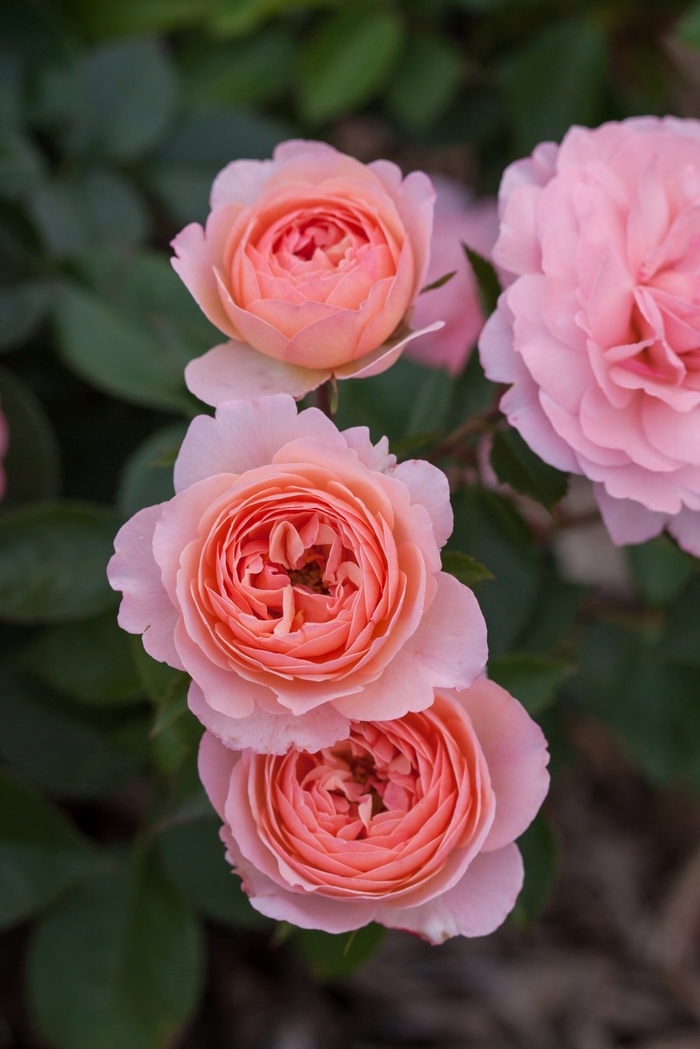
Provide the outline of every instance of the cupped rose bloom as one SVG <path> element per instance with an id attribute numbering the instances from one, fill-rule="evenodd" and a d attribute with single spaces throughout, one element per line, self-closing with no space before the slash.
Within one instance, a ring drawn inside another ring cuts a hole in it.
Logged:
<path id="1" fill-rule="evenodd" d="M 515 699 L 493 682 L 481 678 L 462 693 L 437 690 L 432 708 L 391 721 L 352 721 L 343 740 L 312 753 L 292 749 L 278 756 L 233 751 L 208 732 L 200 743 L 199 772 L 214 807 L 224 823 L 220 837 L 254 907 L 266 916 L 337 934 L 374 922 L 413 932 L 435 944 L 455 935 L 480 936 L 497 929 L 514 905 L 523 880 L 522 860 L 514 840 L 528 827 L 549 789 L 546 742 L 541 731 Z"/>
<path id="2" fill-rule="evenodd" d="M 489 260 L 498 234 L 498 214 L 495 200 L 471 201 L 465 189 L 457 183 L 447 179 L 435 177 L 433 181 L 437 194 L 426 284 L 430 284 L 452 272 L 456 273 L 445 285 L 418 296 L 411 323 L 420 330 L 441 318 L 445 326 L 410 343 L 406 350 L 406 356 L 430 367 L 445 368 L 451 375 L 457 375 L 464 368 L 484 324 L 484 317 L 475 276 L 462 244 Z"/>
<path id="3" fill-rule="evenodd" d="M 205 227 L 191 223 L 172 242 L 176 255 L 173 266 L 208 318 L 231 339 L 188 365 L 185 375 L 191 392 L 214 407 L 226 400 L 285 392 L 299 397 L 328 379 L 377 374 L 392 365 L 408 341 L 421 333 L 409 329 L 410 309 L 424 283 L 428 262 L 435 192 L 428 176 L 415 171 L 403 179 L 399 168 L 384 160 L 365 165 L 321 142 L 289 141 L 276 147 L 272 161 L 239 160 L 231 163 L 216 177 L 211 194 L 211 211 Z"/>
<path id="4" fill-rule="evenodd" d="M 215 418 L 200 416 L 191 423 L 175 465 L 175 498 L 139 512 L 118 532 L 108 572 L 111 585 L 124 593 L 118 620 L 124 629 L 142 635 L 149 654 L 191 674 L 190 706 L 205 725 L 232 745 L 281 754 L 291 745 L 317 749 L 346 735 L 349 718 L 393 718 L 431 705 L 434 687 L 467 688 L 486 662 L 486 626 L 472 591 L 441 570 L 439 550 L 453 529 L 447 481 L 440 470 L 420 460 L 397 464 L 384 439 L 374 447 L 364 426 L 340 432 L 317 408 L 298 412 L 291 396 L 278 395 L 256 401 L 231 401 L 219 407 Z"/>
<path id="5" fill-rule="evenodd" d="M 586 475 L 592 481 L 605 523 L 616 544 L 644 542 L 666 527 L 684 549 L 700 557 L 700 152 L 700 121 L 649 117 L 606 124 L 597 129 L 571 128 L 559 148 L 550 142 L 538 146 L 531 158 L 513 164 L 504 174 L 500 194 L 501 228 L 493 259 L 515 276 L 481 335 L 480 350 L 486 374 L 495 381 L 513 384 L 500 403 L 504 412 L 536 453 L 557 468 Z"/>

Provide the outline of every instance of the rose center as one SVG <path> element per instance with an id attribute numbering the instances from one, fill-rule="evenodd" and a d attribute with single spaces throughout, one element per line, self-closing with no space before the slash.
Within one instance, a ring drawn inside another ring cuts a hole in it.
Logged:
<path id="1" fill-rule="evenodd" d="M 295 570 L 289 570 L 287 574 L 293 586 L 302 585 L 316 593 L 328 596 L 330 592 L 328 588 L 323 581 L 323 570 L 318 561 L 313 560 L 304 565 L 300 568 Z"/>

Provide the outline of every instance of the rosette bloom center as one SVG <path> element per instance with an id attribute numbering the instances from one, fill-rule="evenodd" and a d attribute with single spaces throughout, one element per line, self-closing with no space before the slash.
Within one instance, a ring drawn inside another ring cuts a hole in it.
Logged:
<path id="1" fill-rule="evenodd" d="M 492 823 L 495 805 L 485 760 L 468 720 L 454 702 L 437 694 L 434 708 L 390 722 L 352 722 L 348 738 L 315 754 L 291 750 L 285 756 L 244 755 L 238 774 L 246 778 L 249 804 L 261 837 L 290 883 L 332 897 L 382 897 L 416 890 L 439 875 L 456 849 L 478 846 Z"/>

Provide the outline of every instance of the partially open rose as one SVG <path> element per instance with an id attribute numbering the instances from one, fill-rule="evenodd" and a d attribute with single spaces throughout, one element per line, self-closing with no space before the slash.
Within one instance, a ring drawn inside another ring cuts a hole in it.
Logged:
<path id="1" fill-rule="evenodd" d="M 321 142 L 291 141 L 277 146 L 272 161 L 234 160 L 217 177 L 212 188 L 210 213 L 205 229 L 193 222 L 174 239 L 174 267 L 211 322 L 232 339 L 189 364 L 185 374 L 188 386 L 200 399 L 215 406 L 226 400 L 286 392 L 298 397 L 332 377 L 342 378 L 380 373 L 396 360 L 406 343 L 420 333 L 409 329 L 410 310 L 424 282 L 428 261 L 435 192 L 427 175 L 414 171 L 403 180 L 399 168 L 384 160 L 365 165 Z"/>
<path id="2" fill-rule="evenodd" d="M 618 544 L 643 542 L 667 527 L 683 548 L 700 557 L 700 121 L 647 117 L 606 124 L 597 129 L 571 128 L 560 147 L 547 142 L 505 171 L 500 191 L 501 227 L 493 258 L 514 277 L 481 335 L 480 352 L 486 374 L 495 381 L 513 384 L 502 400 L 502 409 L 537 454 L 556 467 L 584 474 L 594 482 L 596 497 L 612 539 Z"/>
<path id="3" fill-rule="evenodd" d="M 537 812 L 548 789 L 547 752 L 543 734 L 517 701 L 495 683 L 481 678 L 461 694 L 437 691 L 432 708 L 391 721 L 352 721 L 345 737 L 333 746 L 311 753 L 292 749 L 280 756 L 233 752 L 208 732 L 201 740 L 199 773 L 214 807 L 224 822 L 221 834 L 228 856 L 255 908 L 272 918 L 337 934 L 373 922 L 414 932 L 435 944 L 455 935 L 484 936 L 500 925 L 515 903 L 523 878 L 522 860 L 514 840 L 525 830 Z"/>
<path id="4" fill-rule="evenodd" d="M 442 571 L 439 551 L 453 529 L 447 480 L 440 470 L 420 460 L 397 465 L 384 440 L 373 447 L 366 427 L 341 432 L 316 408 L 297 413 L 292 397 L 280 395 L 255 401 L 228 402 L 219 408 L 215 419 L 204 415 L 192 421 L 175 466 L 175 498 L 137 513 L 118 533 L 108 572 L 112 586 L 124 593 L 118 621 L 128 631 L 143 634 L 145 648 L 155 658 L 187 671 L 193 677 L 189 704 L 204 724 L 233 745 L 280 753 L 293 744 L 318 749 L 344 736 L 350 718 L 393 718 L 431 705 L 434 686 L 466 688 L 483 669 L 486 659 L 486 626 L 472 591 Z"/>

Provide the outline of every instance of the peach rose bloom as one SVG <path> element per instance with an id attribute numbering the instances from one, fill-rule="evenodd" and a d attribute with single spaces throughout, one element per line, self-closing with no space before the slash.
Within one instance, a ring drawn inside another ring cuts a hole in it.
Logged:
<path id="1" fill-rule="evenodd" d="M 505 171 L 500 192 L 501 228 L 493 259 L 514 276 L 479 341 L 482 363 L 489 379 L 513 384 L 500 405 L 534 451 L 553 466 L 590 477 L 606 525 L 616 544 L 644 542 L 666 527 L 684 549 L 700 557 L 700 121 L 647 117 L 606 124 L 595 130 L 572 127 L 560 147 L 547 142 Z"/>
<path id="2" fill-rule="evenodd" d="M 139 512 L 119 531 L 108 573 L 111 585 L 124 594 L 118 621 L 129 632 L 142 634 L 146 650 L 155 658 L 191 674 L 190 706 L 204 724 L 231 745 L 283 754 L 290 745 L 318 749 L 347 735 L 348 719 L 393 718 L 431 705 L 435 686 L 467 688 L 484 667 L 487 655 L 485 622 L 472 591 L 442 570 L 439 551 L 453 529 L 448 484 L 441 470 L 416 459 L 397 465 L 384 439 L 374 447 L 364 426 L 340 432 L 317 408 L 298 412 L 291 396 L 279 395 L 254 401 L 231 401 L 220 406 L 215 417 L 201 416 L 192 421 L 175 465 L 175 498 Z"/>
<path id="3" fill-rule="evenodd" d="M 384 160 L 365 165 L 321 142 L 289 141 L 276 147 L 272 161 L 238 160 L 228 165 L 214 180 L 206 228 L 191 223 L 173 240 L 173 266 L 208 318 L 231 340 L 188 364 L 185 381 L 196 396 L 215 406 L 226 400 L 285 392 L 298 398 L 333 376 L 339 378 L 375 374 L 392 365 L 408 341 L 421 333 L 409 330 L 410 310 L 426 278 L 435 194 L 429 177 L 417 171 L 403 179 L 399 168 Z"/>
<path id="4" fill-rule="evenodd" d="M 441 319 L 445 322 L 443 328 L 424 335 L 407 346 L 406 356 L 430 367 L 444 368 L 452 375 L 458 375 L 467 363 L 485 321 L 479 297 L 477 282 L 462 243 L 489 260 L 498 234 L 498 218 L 496 200 L 471 201 L 467 192 L 459 183 L 444 178 L 434 177 L 433 182 L 437 191 L 433 229 L 430 248 L 430 261 L 426 279 L 427 286 L 454 270 L 456 275 L 443 286 L 420 295 L 415 307 L 411 323 L 420 330 Z"/>
<path id="5" fill-rule="evenodd" d="M 343 740 L 313 753 L 292 749 L 280 756 L 233 752 L 212 734 L 203 736 L 199 759 L 200 777 L 224 825 L 221 831 L 228 857 L 256 909 L 269 917 L 335 934 L 355 929 L 373 921 L 415 933 L 435 944 L 455 935 L 480 936 L 496 930 L 513 907 L 523 881 L 522 861 L 515 841 L 535 816 L 548 790 L 547 751 L 543 733 L 514 698 L 493 682 L 481 678 L 463 693 L 437 691 L 432 708 L 391 721 L 352 721 Z"/>

